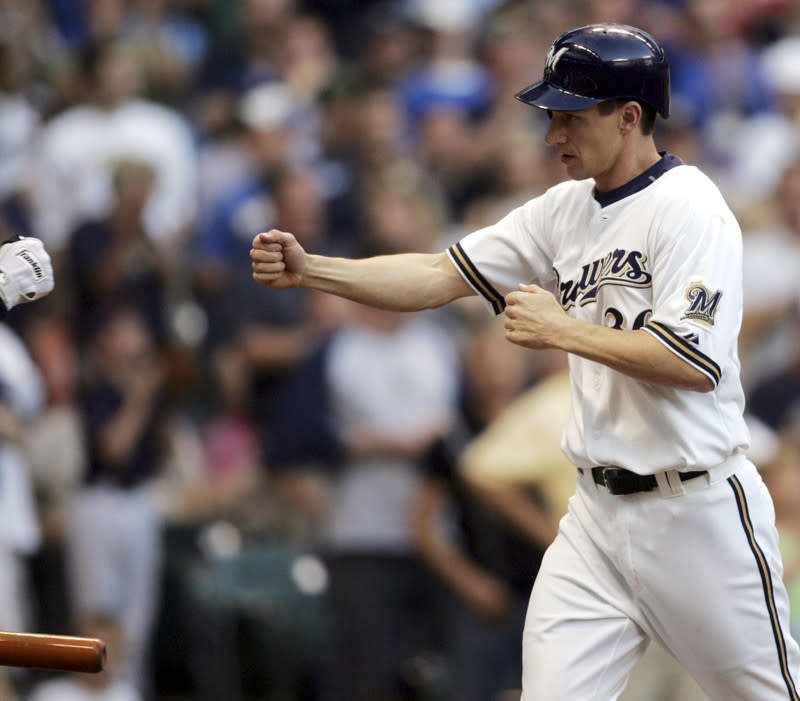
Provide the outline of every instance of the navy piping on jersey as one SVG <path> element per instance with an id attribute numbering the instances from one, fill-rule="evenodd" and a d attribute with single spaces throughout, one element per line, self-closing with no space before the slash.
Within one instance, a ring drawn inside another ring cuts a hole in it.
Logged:
<path id="1" fill-rule="evenodd" d="M 761 580 L 777 653 L 780 670 L 788 691 L 790 701 L 800 701 L 796 687 L 789 668 L 785 639 L 780 623 L 774 595 L 774 591 L 771 573 L 763 551 L 757 542 L 747 503 L 744 490 L 738 478 L 734 475 L 727 480 L 734 494 L 741 521 L 749 547 L 754 556 Z"/>
<path id="2" fill-rule="evenodd" d="M 484 277 L 473 264 L 464 251 L 460 243 L 455 243 L 448 250 L 450 257 L 470 284 L 491 304 L 495 314 L 499 314 L 505 309 L 505 302 L 504 298 Z"/>
<path id="3" fill-rule="evenodd" d="M 683 165 L 683 160 L 665 151 L 660 153 L 661 159 L 648 169 L 627 183 L 610 191 L 602 192 L 594 189 L 594 199 L 603 207 L 610 205 L 642 190 L 672 168 Z M 496 315 L 500 314 L 505 308 L 504 298 L 483 276 L 465 253 L 459 242 L 449 247 L 448 252 L 451 259 L 474 289 L 482 295 L 491 305 Z M 689 354 L 698 356 L 703 359 L 701 370 L 709 374 L 706 368 L 710 368 L 712 373 L 710 376 L 715 385 L 719 383 L 720 372 L 719 367 L 712 361 L 695 350 L 689 347 Z M 679 352 L 682 357 L 686 357 L 687 353 Z M 688 358 L 692 364 L 697 364 Z"/>
<path id="4" fill-rule="evenodd" d="M 673 168 L 683 165 L 683 160 L 665 151 L 660 153 L 661 159 L 645 171 L 620 187 L 604 192 L 599 191 L 595 188 L 593 194 L 596 201 L 604 208 L 644 189 L 664 174 Z"/>
<path id="5" fill-rule="evenodd" d="M 712 380 L 716 389 L 721 379 L 721 370 L 718 364 L 700 351 L 688 341 L 677 334 L 665 325 L 655 321 L 651 321 L 641 328 L 655 337 L 676 354 Z"/>

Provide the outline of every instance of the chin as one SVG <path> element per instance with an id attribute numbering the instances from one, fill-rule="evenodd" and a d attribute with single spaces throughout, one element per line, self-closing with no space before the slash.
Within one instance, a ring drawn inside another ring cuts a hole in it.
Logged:
<path id="1" fill-rule="evenodd" d="M 591 178 L 593 176 L 585 171 L 585 170 L 569 166 L 565 169 L 570 179 L 574 180 L 579 181 Z"/>

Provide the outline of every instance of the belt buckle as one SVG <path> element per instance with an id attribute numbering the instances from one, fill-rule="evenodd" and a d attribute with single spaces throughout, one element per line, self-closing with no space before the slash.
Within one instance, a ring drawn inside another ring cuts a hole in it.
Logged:
<path id="1" fill-rule="evenodd" d="M 614 478 L 620 476 L 621 472 L 621 468 L 614 466 L 603 466 L 600 470 L 602 484 L 610 490 L 611 486 L 614 482 Z"/>

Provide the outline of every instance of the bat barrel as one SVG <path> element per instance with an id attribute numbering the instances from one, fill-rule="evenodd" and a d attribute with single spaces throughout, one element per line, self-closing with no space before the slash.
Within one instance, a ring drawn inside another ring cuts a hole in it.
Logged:
<path id="1" fill-rule="evenodd" d="M 26 633 L 0 632 L 0 666 L 10 666 L 94 673 L 100 672 L 104 668 L 106 655 L 106 645 L 101 639 Z"/>

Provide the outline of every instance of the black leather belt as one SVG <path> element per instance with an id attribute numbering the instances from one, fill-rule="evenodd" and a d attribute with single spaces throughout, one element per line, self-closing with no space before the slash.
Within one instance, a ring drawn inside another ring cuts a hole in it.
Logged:
<path id="1" fill-rule="evenodd" d="M 640 475 L 629 470 L 615 466 L 599 466 L 591 469 L 593 479 L 596 484 L 606 487 L 611 494 L 622 495 L 652 491 L 658 486 L 655 475 Z M 690 471 L 678 473 L 681 481 L 687 481 L 708 474 L 707 471 Z M 580 473 L 584 473 L 584 468 L 577 468 Z"/>

